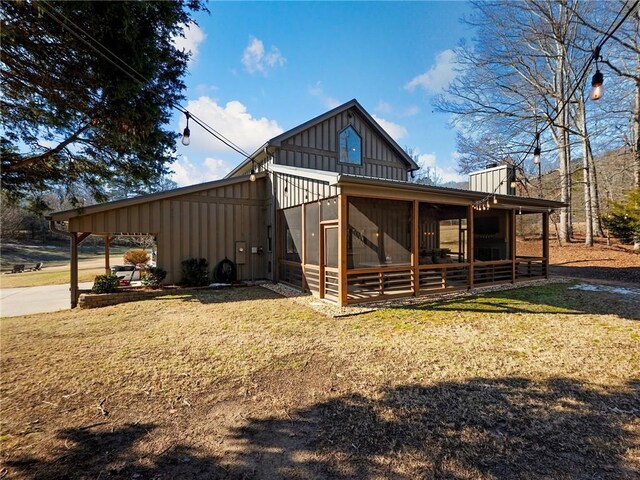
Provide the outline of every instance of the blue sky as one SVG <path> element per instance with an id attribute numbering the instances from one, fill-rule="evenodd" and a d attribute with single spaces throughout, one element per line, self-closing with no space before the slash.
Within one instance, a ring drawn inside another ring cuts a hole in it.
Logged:
<path id="1" fill-rule="evenodd" d="M 445 181 L 458 179 L 455 162 L 455 132 L 447 127 L 447 115 L 432 112 L 431 98 L 449 83 L 455 75 L 453 50 L 463 38 L 469 39 L 472 34 L 458 19 L 471 8 L 465 2 L 352 2 L 348 3 L 286 2 L 210 3 L 210 14 L 196 15 L 197 25 L 185 30 L 186 38 L 176 40 L 178 46 L 192 52 L 186 84 L 187 108 L 250 153 L 270 138 L 355 97 L 401 145 L 416 148 L 423 163 L 436 167 Z M 220 178 L 243 159 L 196 126 L 191 124 L 192 142 L 187 148 L 179 144 L 174 180 L 183 185 Z M 185 126 L 185 118 L 177 114 L 173 126 L 180 132 Z"/>

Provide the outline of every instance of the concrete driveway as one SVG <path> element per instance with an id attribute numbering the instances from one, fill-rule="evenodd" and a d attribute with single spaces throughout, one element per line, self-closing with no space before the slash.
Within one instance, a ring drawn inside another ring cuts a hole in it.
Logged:
<path id="1" fill-rule="evenodd" d="M 70 309 L 70 299 L 69 284 L 63 284 L 61 285 L 54 285 L 31 287 L 0 289 L 0 316 L 5 317 L 48 312 L 66 309 Z M 85 282 L 79 284 L 79 289 L 90 289 L 94 282 Z"/>

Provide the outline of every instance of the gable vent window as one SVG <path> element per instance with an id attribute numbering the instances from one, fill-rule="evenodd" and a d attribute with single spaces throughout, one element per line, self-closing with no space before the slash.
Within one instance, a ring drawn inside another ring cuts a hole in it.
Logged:
<path id="1" fill-rule="evenodd" d="M 348 126 L 339 133 L 339 159 L 341 163 L 358 165 L 362 165 L 361 142 L 361 138 L 354 128 L 352 126 Z"/>

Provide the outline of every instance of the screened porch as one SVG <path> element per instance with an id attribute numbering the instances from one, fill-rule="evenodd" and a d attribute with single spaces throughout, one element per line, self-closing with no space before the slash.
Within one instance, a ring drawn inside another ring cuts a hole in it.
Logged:
<path id="1" fill-rule="evenodd" d="M 477 286 L 547 277 L 548 265 L 548 212 L 533 212 L 501 205 L 485 210 L 475 210 L 473 206 L 430 201 L 340 195 L 335 197 L 278 211 L 278 280 L 300 289 L 343 305 L 395 297 L 426 294 L 472 288 Z"/>

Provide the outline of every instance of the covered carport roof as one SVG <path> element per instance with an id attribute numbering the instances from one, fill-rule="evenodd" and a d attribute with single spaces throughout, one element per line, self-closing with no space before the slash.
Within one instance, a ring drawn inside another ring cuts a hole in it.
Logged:
<path id="1" fill-rule="evenodd" d="M 98 213 L 120 208 L 143 204 L 154 201 L 168 199 L 185 195 L 196 193 L 213 188 L 221 187 L 249 181 L 249 176 L 240 176 L 242 177 L 227 178 L 174 189 L 135 197 L 66 210 L 62 211 L 54 212 L 46 216 L 47 219 L 56 222 L 62 222 L 78 216 Z M 256 178 L 261 178 L 267 175 L 263 172 L 256 174 Z"/>

